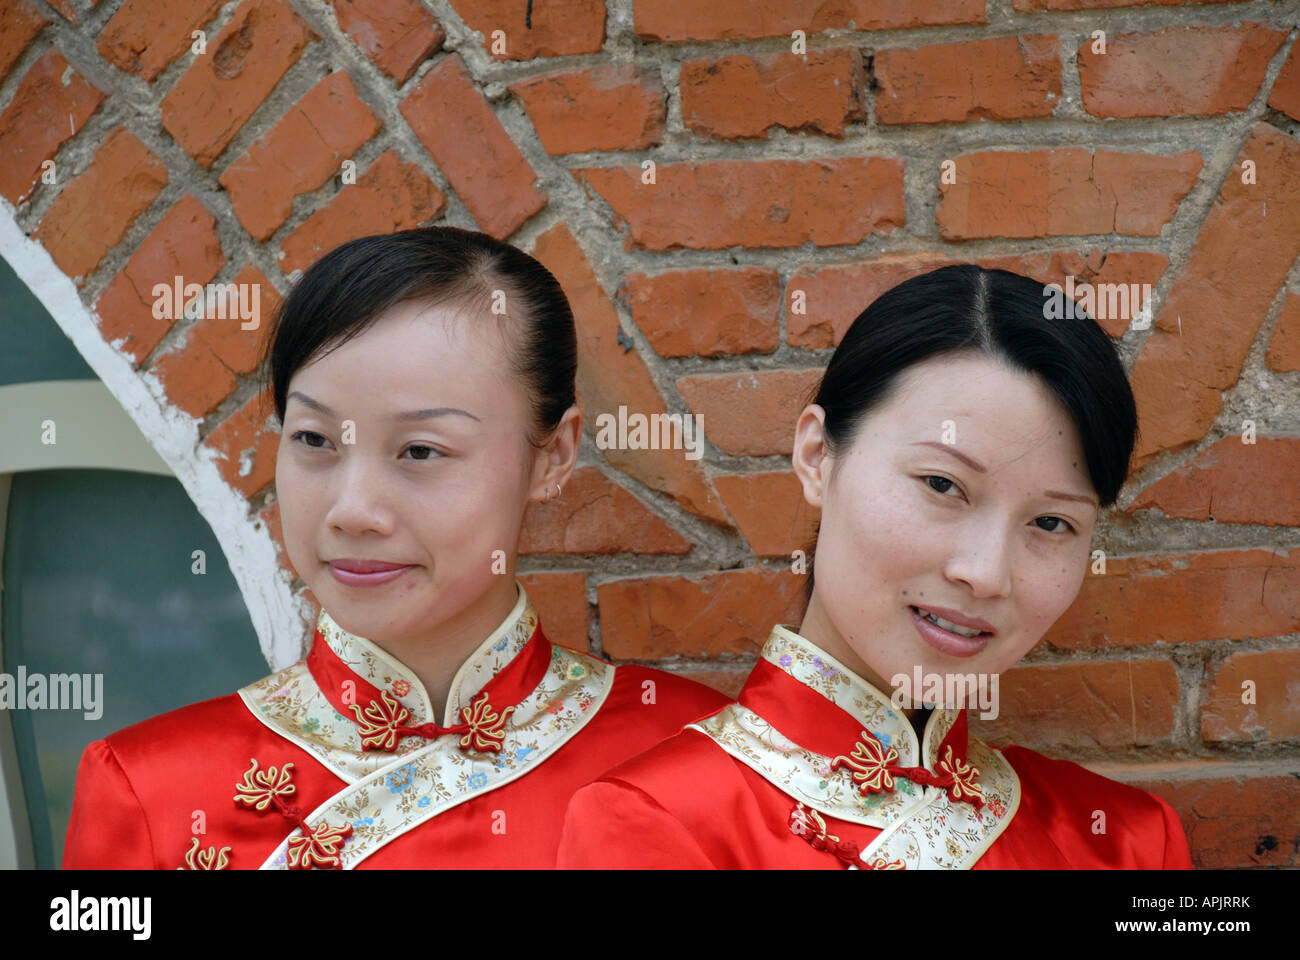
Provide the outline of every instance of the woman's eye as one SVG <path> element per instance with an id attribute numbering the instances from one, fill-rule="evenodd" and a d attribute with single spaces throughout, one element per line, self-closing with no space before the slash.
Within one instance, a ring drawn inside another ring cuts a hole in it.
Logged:
<path id="1" fill-rule="evenodd" d="M 1055 525 L 1050 528 L 1040 527 L 1048 532 L 1056 532 L 1060 530 L 1062 525 L 1071 532 L 1076 532 L 1074 527 L 1067 521 L 1062 518 L 1052 516 L 1038 517 L 1035 522 L 1044 520 L 1055 521 Z"/>
<path id="2" fill-rule="evenodd" d="M 426 461 L 436 459 L 444 455 L 434 447 L 424 444 L 412 444 L 405 449 L 412 453 L 412 459 L 419 461 Z M 417 455 L 415 451 L 424 451 L 423 455 Z"/>
<path id="3" fill-rule="evenodd" d="M 922 478 L 933 491 L 940 494 L 945 494 L 951 489 L 955 488 L 954 482 L 945 477 L 934 475 L 929 475 Z M 943 484 L 948 485 L 942 489 L 937 488 L 932 481 L 938 481 Z"/>
<path id="4" fill-rule="evenodd" d="M 301 438 L 305 446 L 311 449 L 323 449 L 322 445 L 310 442 L 310 438 L 314 438 L 323 441 L 327 442 L 323 436 L 315 432 L 303 430 L 300 430 L 293 433 L 290 437 L 291 441 L 297 441 Z"/>
<path id="5" fill-rule="evenodd" d="M 952 489 L 958 489 L 954 482 L 945 477 L 937 475 L 927 475 L 921 478 L 931 490 L 941 495 L 947 495 Z M 1048 521 L 1053 524 L 1049 526 L 1038 525 L 1040 529 L 1050 533 L 1062 532 L 1067 531 L 1071 533 L 1077 532 L 1073 525 L 1063 518 L 1052 516 L 1037 517 L 1035 523 L 1042 521 Z"/>

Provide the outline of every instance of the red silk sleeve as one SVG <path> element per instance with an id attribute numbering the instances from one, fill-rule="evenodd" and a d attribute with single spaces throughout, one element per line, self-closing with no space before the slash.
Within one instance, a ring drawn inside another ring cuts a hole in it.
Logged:
<path id="1" fill-rule="evenodd" d="M 1164 858 L 1162 869 L 1193 869 L 1188 841 L 1179 816 L 1165 800 L 1153 794 L 1151 795 L 1159 804 L 1163 814 L 1166 832 Z"/>
<path id="2" fill-rule="evenodd" d="M 682 823 L 645 792 L 630 784 L 610 778 L 590 783 L 574 794 L 568 805 L 557 855 L 557 869 L 711 869 L 714 865 Z"/>
<path id="3" fill-rule="evenodd" d="M 77 772 L 74 802 L 66 835 L 62 865 L 64 869 L 151 869 L 155 866 L 152 841 L 144 809 L 110 745 L 104 739 L 89 743 L 82 755 Z"/>

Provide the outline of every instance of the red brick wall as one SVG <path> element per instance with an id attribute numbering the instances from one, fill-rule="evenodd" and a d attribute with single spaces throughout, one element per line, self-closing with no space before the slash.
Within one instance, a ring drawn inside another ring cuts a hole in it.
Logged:
<path id="1" fill-rule="evenodd" d="M 1300 865 L 1300 100 L 1300 57 L 1293 5 L 1270 2 L 1182 4 L 1174 0 L 923 0 L 890 3 L 476 0 L 242 0 L 9 0 L 0 11 L 0 192 L 21 228 L 41 243 L 139 372 L 158 375 L 173 406 L 200 420 L 202 442 L 224 456 L 223 475 L 250 502 L 248 528 L 277 519 L 272 490 L 276 438 L 253 380 L 258 338 L 211 320 L 154 320 L 146 293 L 159 274 L 289 288 L 290 274 L 349 237 L 434 222 L 476 227 L 529 249 L 558 276 L 576 310 L 582 352 L 579 391 L 589 424 L 600 411 L 702 413 L 710 448 L 701 462 L 672 451 L 588 451 L 560 501 L 530 511 L 520 567 L 553 636 L 615 658 L 659 663 L 734 693 L 773 621 L 798 621 L 800 581 L 789 562 L 812 528 L 788 464 L 795 415 L 849 321 L 885 288 L 940 264 L 973 261 L 1057 282 L 1152 283 L 1157 305 L 1152 326 L 1106 321 L 1130 369 L 1143 438 L 1122 503 L 1099 522 L 1096 544 L 1110 560 L 1024 663 L 1004 677 L 1002 718 L 982 730 L 1156 789 L 1181 811 L 1199 866 Z M 1242 681 L 1256 682 L 1257 703 L 1241 704 Z M 206 52 L 191 53 L 192 30 L 204 31 Z M 654 161 L 655 185 L 641 183 L 644 162 Z M 355 162 L 355 184 L 339 176 L 344 160 Z M 806 52 L 792 52 L 792 32 L 806 34 Z"/>

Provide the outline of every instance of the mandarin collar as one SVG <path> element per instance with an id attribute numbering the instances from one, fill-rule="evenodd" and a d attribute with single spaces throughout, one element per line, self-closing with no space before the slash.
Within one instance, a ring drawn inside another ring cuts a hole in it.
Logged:
<path id="1" fill-rule="evenodd" d="M 933 707 L 923 731 L 924 755 L 911 722 L 903 711 L 895 707 L 888 696 L 790 627 L 778 624 L 773 629 L 759 655 L 785 674 L 824 697 L 829 704 L 848 714 L 887 747 L 892 746 L 898 751 L 900 766 L 920 765 L 933 770 L 942 742 L 964 710 Z M 776 717 L 764 717 L 778 729 L 782 726 Z M 967 744 L 962 743 L 959 751 L 964 755 Z"/>
<path id="2" fill-rule="evenodd" d="M 407 722 L 413 725 L 429 722 L 449 726 L 455 723 L 461 711 L 484 686 L 520 653 L 538 627 L 538 616 L 521 583 L 516 579 L 517 597 L 514 607 L 502 622 L 492 630 L 460 667 L 453 679 L 442 720 L 436 720 L 428 693 L 415 672 L 375 642 L 345 630 L 322 608 L 317 620 L 316 629 L 330 649 L 346 667 L 373 686 L 386 691 L 410 711 L 411 716 Z"/>

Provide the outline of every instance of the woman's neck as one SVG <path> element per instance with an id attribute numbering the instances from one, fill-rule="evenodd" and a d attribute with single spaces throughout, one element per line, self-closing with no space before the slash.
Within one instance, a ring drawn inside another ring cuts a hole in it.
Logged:
<path id="1" fill-rule="evenodd" d="M 377 644 L 408 667 L 422 683 L 434 712 L 434 721 L 441 724 L 456 674 L 467 659 L 509 615 L 519 598 L 513 576 L 500 576 L 490 589 L 454 617 L 417 636 L 388 640 Z"/>
<path id="2" fill-rule="evenodd" d="M 815 591 L 799 628 L 798 633 L 844 665 L 873 687 L 887 699 L 891 699 L 891 687 L 868 666 L 839 633 L 826 615 Z M 913 725 L 919 740 L 930 713 L 929 709 L 911 708 L 902 711 Z"/>

